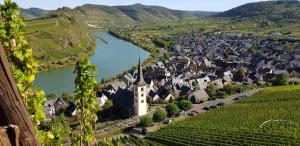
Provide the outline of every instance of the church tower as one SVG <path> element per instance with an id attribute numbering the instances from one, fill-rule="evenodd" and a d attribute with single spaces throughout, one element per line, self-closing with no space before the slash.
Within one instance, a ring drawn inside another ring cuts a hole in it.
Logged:
<path id="1" fill-rule="evenodd" d="M 143 116 L 147 114 L 148 105 L 147 104 L 147 94 L 146 96 L 147 90 L 147 85 L 145 81 L 144 80 L 140 59 L 139 58 L 138 71 L 137 78 L 134 84 L 134 107 L 135 115 L 138 116 Z"/>

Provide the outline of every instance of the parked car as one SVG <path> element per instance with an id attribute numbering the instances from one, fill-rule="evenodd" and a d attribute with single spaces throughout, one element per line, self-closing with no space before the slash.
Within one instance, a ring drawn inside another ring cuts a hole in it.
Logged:
<path id="1" fill-rule="evenodd" d="M 172 122 L 172 119 L 168 119 L 163 122 L 164 124 L 168 124 Z"/>
<path id="2" fill-rule="evenodd" d="M 234 100 L 239 100 L 243 97 L 240 96 L 238 96 L 233 99 Z"/>
<path id="3" fill-rule="evenodd" d="M 218 106 L 224 106 L 226 104 L 222 102 L 221 102 L 216 105 Z"/>
<path id="4" fill-rule="evenodd" d="M 180 114 L 184 114 L 185 111 L 184 110 L 180 110 L 179 113 Z"/>
<path id="5" fill-rule="evenodd" d="M 218 107 L 214 105 L 213 105 L 209 107 L 211 108 L 209 109 L 216 109 Z"/>
<path id="6" fill-rule="evenodd" d="M 195 113 L 196 113 L 196 114 L 200 112 L 194 110 L 192 111 L 190 111 Z"/>
<path id="7" fill-rule="evenodd" d="M 187 114 L 190 116 L 194 116 L 198 115 L 194 112 L 191 112 Z"/>
<path id="8" fill-rule="evenodd" d="M 204 107 L 203 110 L 210 110 L 210 107 Z"/>

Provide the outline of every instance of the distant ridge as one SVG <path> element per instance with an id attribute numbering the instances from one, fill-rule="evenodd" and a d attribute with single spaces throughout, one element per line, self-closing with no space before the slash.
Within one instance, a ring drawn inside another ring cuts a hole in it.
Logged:
<path id="1" fill-rule="evenodd" d="M 300 18 L 300 2 L 297 0 L 280 0 L 276 1 L 266 1 L 262 2 L 250 3 L 240 6 L 224 12 L 216 15 L 217 17 L 221 17 L 242 18 L 262 18 L 267 19 L 273 21 L 283 20 L 287 20 L 288 19 L 289 21 L 294 20 L 299 20 Z"/>
<path id="2" fill-rule="evenodd" d="M 39 18 L 45 15 L 50 12 L 49 10 L 45 10 L 38 8 L 30 8 L 28 9 L 21 9 L 21 16 L 25 19 L 27 20 Z"/>
<path id="3" fill-rule="evenodd" d="M 56 10 L 50 11 L 37 8 L 21 9 L 21 15 L 27 20 L 40 18 L 48 15 L 53 15 L 56 13 L 61 13 L 61 10 L 69 9 L 69 13 L 72 10 L 72 14 L 76 14 L 81 16 L 85 19 L 87 23 L 97 24 L 99 25 L 104 23 L 107 24 L 120 25 L 131 24 L 137 22 L 146 22 L 157 21 L 170 20 L 193 19 L 202 18 L 216 14 L 216 12 L 196 11 L 188 11 L 174 10 L 159 6 L 150 6 L 144 5 L 137 3 L 137 4 L 125 6 L 109 6 L 101 5 L 87 4 L 80 6 L 71 9 L 66 7 L 60 8 Z M 65 13 L 68 13 L 66 10 Z"/>

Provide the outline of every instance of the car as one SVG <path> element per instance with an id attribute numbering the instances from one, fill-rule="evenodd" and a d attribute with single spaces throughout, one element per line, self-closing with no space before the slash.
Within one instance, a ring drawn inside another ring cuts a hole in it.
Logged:
<path id="1" fill-rule="evenodd" d="M 198 115 L 194 112 L 191 112 L 187 114 L 190 116 L 194 116 Z"/>
<path id="2" fill-rule="evenodd" d="M 200 112 L 194 110 L 192 111 L 190 111 L 195 113 L 196 113 L 196 114 Z"/>
<path id="3" fill-rule="evenodd" d="M 213 105 L 209 107 L 211 108 L 209 109 L 216 109 L 218 107 L 214 105 Z"/>
<path id="4" fill-rule="evenodd" d="M 168 124 L 172 122 L 172 119 L 168 119 L 164 121 L 163 124 Z"/>
<path id="5" fill-rule="evenodd" d="M 234 100 L 239 100 L 243 97 L 240 96 L 238 96 L 233 99 Z"/>
<path id="6" fill-rule="evenodd" d="M 216 105 L 218 106 L 224 106 L 226 104 L 223 102 L 221 102 Z"/>
<path id="7" fill-rule="evenodd" d="M 179 113 L 180 114 L 184 114 L 186 112 L 184 110 L 180 110 Z"/>
<path id="8" fill-rule="evenodd" d="M 203 110 L 210 110 L 210 107 L 204 107 Z"/>

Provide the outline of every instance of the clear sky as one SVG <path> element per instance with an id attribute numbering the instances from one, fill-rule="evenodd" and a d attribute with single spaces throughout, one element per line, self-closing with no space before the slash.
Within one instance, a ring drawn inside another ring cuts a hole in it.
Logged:
<path id="1" fill-rule="evenodd" d="M 73 8 L 77 6 L 78 6 L 89 3 L 89 4 L 112 5 L 129 5 L 137 3 L 139 3 L 147 5 L 157 5 L 162 6 L 173 9 L 184 10 L 199 10 L 206 11 L 224 11 L 246 3 L 252 2 L 263 1 L 261 0 L 12 0 L 18 3 L 20 7 L 24 8 L 35 7 L 50 10 L 59 8 L 65 6 Z M 0 0 L 1 2 L 3 4 L 3 0 Z"/>

